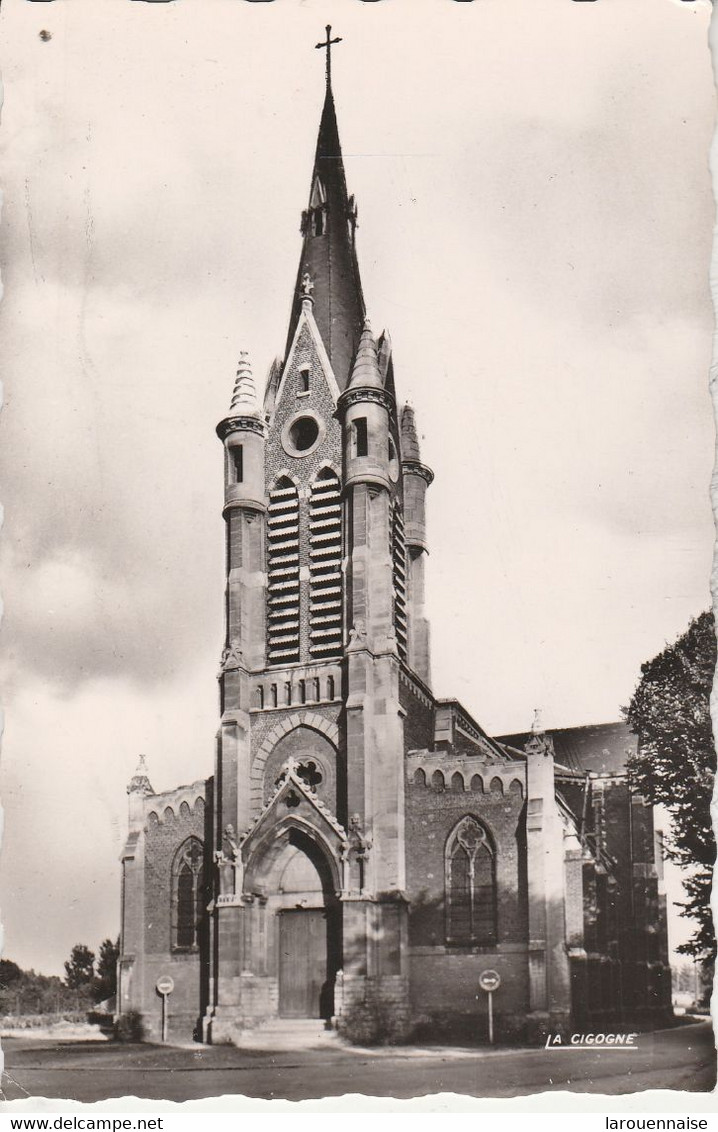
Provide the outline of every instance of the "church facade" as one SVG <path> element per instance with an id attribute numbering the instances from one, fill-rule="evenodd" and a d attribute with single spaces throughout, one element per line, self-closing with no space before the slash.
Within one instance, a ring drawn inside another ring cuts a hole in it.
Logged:
<path id="1" fill-rule="evenodd" d="M 277 1018 L 343 1021 L 359 1003 L 388 1013 L 405 1029 L 486 1033 L 488 1003 L 478 978 L 487 969 L 500 977 L 493 1003 L 497 1037 L 535 1040 L 547 1032 L 662 1018 L 671 1009 L 666 927 L 651 809 L 629 789 L 624 748 L 636 741 L 620 723 L 547 735 L 537 720 L 527 735 L 491 737 L 455 699 L 438 699 L 431 689 L 429 626 L 424 613 L 425 501 L 434 475 L 422 460 L 413 410 L 397 399 L 390 336 L 374 333 L 367 319 L 355 247 L 356 205 L 346 185 L 329 74 L 307 206 L 302 215 L 302 250 L 284 356 L 272 365 L 261 407 L 247 356 L 240 361 L 229 411 L 216 429 L 224 449 L 224 519 L 226 526 L 226 637 L 219 674 L 221 714 L 214 777 L 156 794 L 142 764 L 129 785 L 129 833 L 122 857 L 122 918 L 117 1011 L 139 1011 L 151 1039 L 161 1034 L 162 1000 L 156 983 L 170 978 L 169 1034 L 228 1042 Z"/>

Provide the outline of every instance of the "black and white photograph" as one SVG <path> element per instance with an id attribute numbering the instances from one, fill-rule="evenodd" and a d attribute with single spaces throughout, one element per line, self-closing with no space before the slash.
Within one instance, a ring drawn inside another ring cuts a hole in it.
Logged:
<path id="1" fill-rule="evenodd" d="M 711 400 L 714 85 L 709 0 L 50 0 L 5 0 L 0 11 L 2 474 L 2 934 L 0 1033 L 4 1060 L 0 1112 L 136 1098 L 149 1102 L 321 1101 L 458 1097 L 464 1103 L 559 1094 L 577 1106 L 644 1093 L 646 1111 L 709 1112 L 717 1065 L 710 1006 L 716 946 L 710 900 L 715 844 L 710 812 L 716 757 L 709 705 L 717 654 L 712 600 L 714 415 Z"/>

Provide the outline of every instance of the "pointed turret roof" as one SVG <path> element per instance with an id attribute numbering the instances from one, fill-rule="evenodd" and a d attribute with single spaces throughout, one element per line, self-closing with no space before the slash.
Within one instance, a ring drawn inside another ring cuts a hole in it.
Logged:
<path id="1" fill-rule="evenodd" d="M 400 425 L 402 459 L 420 461 L 421 457 L 413 407 L 407 403 L 402 409 Z"/>
<path id="2" fill-rule="evenodd" d="M 148 775 L 145 754 L 140 754 L 137 768 L 128 785 L 127 790 L 128 793 L 135 793 L 152 794 L 153 790 Z"/>
<path id="3" fill-rule="evenodd" d="M 383 384 L 379 367 L 378 353 L 376 343 L 371 331 L 369 320 L 365 321 L 352 371 L 349 387 L 354 388 L 370 388 L 383 389 Z"/>
<path id="4" fill-rule="evenodd" d="M 260 415 L 254 379 L 247 351 L 241 351 L 228 417 Z"/>
<path id="5" fill-rule="evenodd" d="M 321 119 L 310 188 L 309 203 L 302 217 L 303 244 L 288 333 L 287 354 L 293 341 L 302 308 L 302 280 L 306 272 L 312 284 L 313 314 L 340 389 L 346 388 L 354 355 L 361 332 L 365 309 L 355 247 L 356 208 L 353 197 L 348 196 L 330 76 L 328 72 L 325 99 Z"/>

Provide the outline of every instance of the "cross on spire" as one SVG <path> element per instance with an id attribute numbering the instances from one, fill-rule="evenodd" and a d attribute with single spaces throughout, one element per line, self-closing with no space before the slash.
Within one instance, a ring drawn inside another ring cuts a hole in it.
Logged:
<path id="1" fill-rule="evenodd" d="M 315 45 L 315 49 L 326 49 L 326 81 L 327 89 L 331 88 L 331 46 L 342 41 L 342 37 L 331 38 L 331 25 L 326 25 L 326 40 Z"/>

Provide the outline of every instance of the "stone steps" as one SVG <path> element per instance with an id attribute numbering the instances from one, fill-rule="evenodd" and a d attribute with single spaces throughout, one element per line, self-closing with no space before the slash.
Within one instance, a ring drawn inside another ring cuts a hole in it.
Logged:
<path id="1" fill-rule="evenodd" d="M 252 1029 L 236 1030 L 232 1043 L 239 1048 L 261 1050 L 294 1050 L 318 1048 L 337 1044 L 340 1040 L 335 1029 L 326 1029 L 323 1019 L 289 1019 L 277 1018 L 268 1020 L 261 1025 Z"/>

